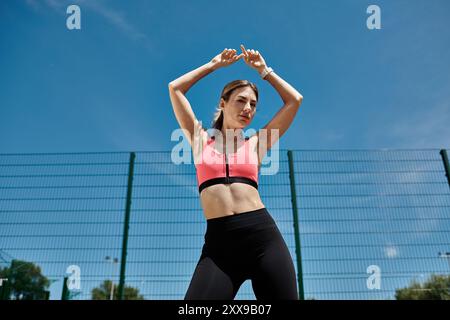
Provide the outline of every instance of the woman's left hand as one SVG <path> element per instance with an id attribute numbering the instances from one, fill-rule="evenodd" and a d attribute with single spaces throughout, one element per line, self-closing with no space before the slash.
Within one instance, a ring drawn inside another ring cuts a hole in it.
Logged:
<path id="1" fill-rule="evenodd" d="M 246 64 L 255 69 L 260 73 L 266 68 L 266 63 L 264 59 L 261 54 L 257 51 L 248 49 L 246 50 L 244 46 L 241 43 L 240 47 L 244 55 L 244 60 Z"/>

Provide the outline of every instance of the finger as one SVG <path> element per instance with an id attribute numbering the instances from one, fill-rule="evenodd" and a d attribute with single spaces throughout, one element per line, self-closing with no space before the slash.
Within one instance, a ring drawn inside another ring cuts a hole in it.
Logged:
<path id="1" fill-rule="evenodd" d="M 234 57 L 235 61 L 236 61 L 242 58 L 243 56 L 244 58 L 244 54 L 243 53 L 239 55 L 237 55 Z"/>
<path id="2" fill-rule="evenodd" d="M 222 57 L 226 57 L 227 53 L 227 50 L 229 49 L 225 48 L 222 52 L 222 54 L 221 52 Z"/>
<path id="3" fill-rule="evenodd" d="M 250 50 L 246 49 L 245 48 L 242 44 L 241 46 L 241 50 L 242 49 L 244 55 L 244 59 L 246 63 L 250 63 L 251 61 Z"/>
<path id="4" fill-rule="evenodd" d="M 232 49 L 227 49 L 226 54 L 225 52 L 225 57 L 228 59 L 231 55 L 231 51 L 230 50 Z"/>
<path id="5" fill-rule="evenodd" d="M 244 46 L 242 44 L 240 45 L 242 52 L 243 52 L 245 57 L 249 56 L 248 55 L 246 50 Z"/>

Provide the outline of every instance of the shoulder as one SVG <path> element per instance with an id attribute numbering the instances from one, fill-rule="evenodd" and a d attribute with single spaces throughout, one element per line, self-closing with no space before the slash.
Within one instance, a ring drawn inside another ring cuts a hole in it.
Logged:
<path id="1" fill-rule="evenodd" d="M 258 131 L 254 133 L 245 139 L 248 140 L 250 142 L 257 143 L 259 141 L 260 137 L 260 132 L 258 129 Z"/>
<path id="2" fill-rule="evenodd" d="M 255 133 L 245 138 L 246 143 L 248 143 L 253 150 L 255 150 L 257 149 L 258 141 L 258 133 Z"/>

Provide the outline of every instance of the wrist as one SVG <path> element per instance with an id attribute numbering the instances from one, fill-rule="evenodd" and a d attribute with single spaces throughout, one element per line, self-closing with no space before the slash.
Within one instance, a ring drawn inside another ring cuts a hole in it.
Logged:
<path id="1" fill-rule="evenodd" d="M 209 68 L 212 72 L 213 71 L 217 70 L 218 66 L 214 63 L 211 61 L 207 63 L 208 70 Z"/>
<path id="2" fill-rule="evenodd" d="M 273 69 L 271 67 L 263 66 L 265 67 L 262 70 L 258 70 L 259 74 L 263 80 L 264 79 L 272 72 L 273 72 Z"/>
<path id="3" fill-rule="evenodd" d="M 264 66 L 257 68 L 257 71 L 260 75 L 267 67 L 265 64 Z"/>

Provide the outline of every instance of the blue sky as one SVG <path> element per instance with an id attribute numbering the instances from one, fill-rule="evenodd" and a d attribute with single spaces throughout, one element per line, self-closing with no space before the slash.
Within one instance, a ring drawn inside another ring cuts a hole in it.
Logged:
<path id="1" fill-rule="evenodd" d="M 244 5 L 231 6 L 225 2 L 195 1 L 95 1 L 18 0 L 0 2 L 0 153 L 169 150 L 175 145 L 169 136 L 178 126 L 171 107 L 167 89 L 168 82 L 208 61 L 224 48 L 239 48 L 239 43 L 262 52 L 269 66 L 304 95 L 303 104 L 290 129 L 279 143 L 281 148 L 306 149 L 441 148 L 450 146 L 450 45 L 447 19 L 450 12 L 450 3 L 444 0 L 416 1 L 246 1 Z M 226 82 L 239 78 L 254 81 L 261 90 L 260 108 L 252 127 L 259 128 L 268 122 L 282 104 L 279 96 L 269 84 L 259 79 L 257 73 L 241 61 L 225 69 L 221 69 L 201 80 L 187 95 L 198 118 L 206 125 L 210 124 L 221 89 Z M 66 25 L 66 7 L 73 3 L 81 7 L 81 30 L 67 30 Z M 367 7 L 376 3 L 381 9 L 381 30 L 370 30 L 366 27 Z"/>

